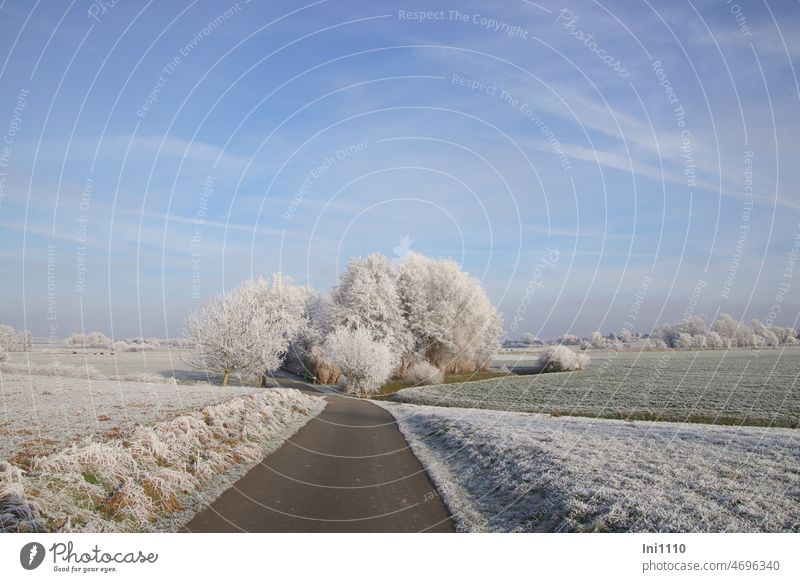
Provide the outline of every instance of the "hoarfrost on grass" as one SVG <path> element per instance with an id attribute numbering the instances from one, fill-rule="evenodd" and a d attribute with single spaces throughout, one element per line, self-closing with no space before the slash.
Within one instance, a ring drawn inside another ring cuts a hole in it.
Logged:
<path id="1" fill-rule="evenodd" d="M 207 384 L 197 385 L 178 385 L 158 375 L 159 381 L 131 382 L 111 380 L 93 380 L 3 373 L 0 377 L 0 459 L 14 455 L 20 458 L 46 454 L 96 432 L 114 434 L 138 424 L 151 424 L 174 417 L 186 410 L 199 408 L 235 397 L 259 392 L 258 388 L 234 386 L 224 388 Z"/>
<path id="2" fill-rule="evenodd" d="M 800 531 L 800 450 L 795 429 L 714 427 L 691 424 L 617 421 L 613 420 L 559 417 L 531 414 L 381 403 L 393 414 L 411 446 L 431 476 L 437 492 L 442 495 L 461 531 L 550 531 L 715 532 Z"/>
<path id="3" fill-rule="evenodd" d="M 52 361 L 45 364 L 37 364 L 21 362 L 3 362 L 0 366 L 0 370 L 5 374 L 26 374 L 38 376 L 45 376 L 67 378 L 99 380 L 105 380 L 107 377 L 92 365 L 78 365 L 64 364 L 58 361 Z"/>
<path id="4" fill-rule="evenodd" d="M 136 426 L 114 438 L 102 439 L 90 437 L 71 447 L 47 456 L 33 458 L 23 470 L 9 461 L 0 461 L 0 521 L 3 531 L 140 531 L 150 528 L 159 516 L 181 512 L 188 519 L 191 515 L 185 506 L 203 499 L 198 494 L 218 477 L 241 465 L 251 466 L 277 447 L 325 406 L 325 401 L 291 389 L 268 389 L 197 410 L 189 411 L 175 418 L 148 426 Z"/>
<path id="5" fill-rule="evenodd" d="M 623 352 L 592 352 L 592 363 L 583 371 L 511 376 L 465 383 L 405 389 L 397 393 L 396 398 L 406 403 L 556 414 L 577 416 L 739 425 L 797 427 L 800 422 L 800 387 L 797 382 L 800 365 L 800 348 L 787 347 L 766 351 L 745 350 L 643 353 Z M 535 361 L 512 360 L 505 354 L 496 360 L 515 369 L 535 366 Z"/>

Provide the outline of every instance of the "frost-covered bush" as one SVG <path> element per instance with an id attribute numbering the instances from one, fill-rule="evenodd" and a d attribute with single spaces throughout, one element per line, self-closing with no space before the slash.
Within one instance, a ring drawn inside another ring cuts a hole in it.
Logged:
<path id="1" fill-rule="evenodd" d="M 388 343 L 374 340 L 371 333 L 367 330 L 362 328 L 352 329 L 342 327 L 335 330 L 329 335 L 324 344 L 325 351 L 341 372 L 342 376 L 340 382 L 346 393 L 358 396 L 364 396 L 378 390 L 383 383 L 389 378 L 395 365 L 395 360 Z"/>
<path id="2" fill-rule="evenodd" d="M 133 352 L 154 351 L 158 349 L 158 347 L 149 343 L 145 342 L 138 342 L 133 340 L 128 343 L 128 351 Z"/>
<path id="3" fill-rule="evenodd" d="M 5 324 L 0 324 L 0 348 L 8 351 L 10 346 L 14 340 L 16 333 L 13 327 Z"/>
<path id="4" fill-rule="evenodd" d="M 57 361 L 54 361 L 47 364 L 17 363 L 13 363 L 5 362 L 0 365 L 0 369 L 5 373 L 59 377 L 95 380 L 103 380 L 108 379 L 96 367 L 89 365 L 77 365 L 63 364 Z"/>
<path id="5" fill-rule="evenodd" d="M 127 352 L 131 350 L 130 346 L 127 342 L 122 340 L 119 340 L 114 342 L 112 347 L 115 352 Z"/>
<path id="6" fill-rule="evenodd" d="M 339 380 L 341 373 L 325 352 L 322 346 L 326 337 L 335 327 L 337 316 L 338 308 L 330 297 L 319 294 L 311 294 L 306 300 L 304 317 L 305 323 L 299 330 L 289 347 L 282 365 L 284 369 L 301 376 L 313 376 L 319 382 L 325 384 L 336 384 Z"/>
<path id="7" fill-rule="evenodd" d="M 339 382 L 341 377 L 341 370 L 321 346 L 314 346 L 309 353 L 309 362 L 311 366 L 312 375 L 316 378 L 319 383 L 324 384 L 335 384 Z"/>
<path id="8" fill-rule="evenodd" d="M 412 364 L 403 373 L 402 380 L 409 382 L 416 386 L 441 384 L 445 381 L 443 372 L 427 361 L 422 360 Z"/>
<path id="9" fill-rule="evenodd" d="M 595 331 L 590 335 L 589 342 L 591 349 L 605 349 L 607 345 L 606 339 L 602 335 L 599 331 Z"/>
<path id="10" fill-rule="evenodd" d="M 585 369 L 589 362 L 589 357 L 584 354 L 577 353 L 569 348 L 560 345 L 550 347 L 541 353 L 537 361 L 537 366 L 541 372 L 556 372 L 582 370 Z"/>
<path id="11" fill-rule="evenodd" d="M 710 331 L 706 337 L 706 347 L 710 349 L 722 349 L 726 346 L 725 342 L 719 334 L 714 331 Z"/>
<path id="12" fill-rule="evenodd" d="M 32 336 L 31 332 L 26 330 L 17 332 L 12 326 L 4 324 L 0 324 L 0 350 L 4 350 L 8 352 L 23 352 L 29 350 L 32 344 Z"/>
<path id="13" fill-rule="evenodd" d="M 664 350 L 669 349 L 667 345 L 663 340 L 659 339 L 649 339 L 648 342 L 652 342 L 653 349 L 658 350 Z"/>
<path id="14" fill-rule="evenodd" d="M 0 363 L 5 362 L 7 359 L 7 352 L 4 346 L 0 346 Z"/>
<path id="15" fill-rule="evenodd" d="M 421 356 L 439 369 L 456 372 L 473 371 L 487 367 L 499 347 L 502 324 L 498 311 L 488 299 L 478 280 L 463 271 L 451 259 L 434 259 L 410 252 L 401 264 L 394 264 L 383 255 L 373 254 L 364 259 L 353 259 L 341 276 L 330 297 L 313 296 L 308 299 L 305 310 L 307 325 L 302 327 L 292 343 L 286 362 L 286 368 L 299 373 L 309 373 L 318 377 L 331 375 L 335 370 L 313 349 L 322 345 L 335 328 L 366 329 L 374 340 L 387 343 L 396 360 L 397 372 L 399 376 Z"/>
<path id="16" fill-rule="evenodd" d="M 112 340 L 100 332 L 92 332 L 87 334 L 77 333 L 71 335 L 63 341 L 64 347 L 72 349 L 82 349 L 86 348 L 97 349 L 111 349 L 113 345 Z"/>

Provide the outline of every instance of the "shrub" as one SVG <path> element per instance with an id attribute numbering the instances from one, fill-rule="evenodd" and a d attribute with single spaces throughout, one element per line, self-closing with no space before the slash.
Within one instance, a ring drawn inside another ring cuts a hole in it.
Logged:
<path id="1" fill-rule="evenodd" d="M 339 382 L 342 374 L 340 370 L 336 364 L 320 346 L 314 346 L 310 351 L 308 360 L 310 371 L 316 378 L 319 383 L 324 384 L 335 384 Z"/>
<path id="2" fill-rule="evenodd" d="M 344 389 L 345 393 L 357 396 L 365 396 L 375 391 L 389 378 L 394 366 L 394 359 L 387 343 L 374 340 L 368 330 L 360 328 L 354 330 L 347 328 L 338 328 L 329 335 L 324 345 L 324 349 L 328 356 L 342 372 L 340 383 Z"/>
<path id="3" fill-rule="evenodd" d="M 86 348 L 99 349 L 112 349 L 112 340 L 100 332 L 92 332 L 87 334 L 77 333 L 70 335 L 63 343 L 64 347 L 75 349 L 82 349 Z"/>
<path id="4" fill-rule="evenodd" d="M 667 350 L 668 348 L 667 344 L 662 340 L 660 339 L 656 339 L 652 340 L 652 339 L 647 341 L 652 341 L 653 349 L 658 350 Z"/>
<path id="5" fill-rule="evenodd" d="M 113 350 L 116 352 L 123 352 L 130 351 L 131 349 L 130 345 L 124 341 L 120 340 L 113 343 Z"/>
<path id="6" fill-rule="evenodd" d="M 22 352 L 26 351 L 31 347 L 32 341 L 32 336 L 30 331 L 17 331 L 11 326 L 4 324 L 0 324 L 0 349 L 9 352 Z"/>
<path id="7" fill-rule="evenodd" d="M 235 371 L 260 377 L 263 385 L 266 372 L 277 369 L 283 361 L 291 343 L 300 333 L 305 324 L 305 305 L 308 293 L 307 289 L 292 284 L 290 279 L 277 273 L 273 277 L 271 284 L 262 278 L 247 280 L 234 290 L 218 295 L 202 308 L 191 313 L 185 321 L 185 334 L 197 346 L 187 362 L 198 368 L 223 373 L 223 385 L 227 385 L 229 375 Z"/>
<path id="8" fill-rule="evenodd" d="M 605 349 L 607 345 L 607 341 L 606 340 L 599 331 L 595 331 L 590 335 L 589 342 L 591 349 Z"/>
<path id="9" fill-rule="evenodd" d="M 412 383 L 416 386 L 441 384 L 445 381 L 443 372 L 425 360 L 414 363 L 403 372 L 402 377 L 404 381 Z"/>
<path id="10" fill-rule="evenodd" d="M 542 372 L 555 372 L 581 370 L 585 369 L 589 362 L 589 357 L 584 354 L 580 354 L 564 346 L 553 346 L 541 353 L 537 362 L 537 365 Z"/>
<path id="11" fill-rule="evenodd" d="M 721 349 L 725 347 L 725 342 L 719 334 L 715 331 L 711 331 L 706 337 L 706 344 L 708 348 L 713 349 Z"/>

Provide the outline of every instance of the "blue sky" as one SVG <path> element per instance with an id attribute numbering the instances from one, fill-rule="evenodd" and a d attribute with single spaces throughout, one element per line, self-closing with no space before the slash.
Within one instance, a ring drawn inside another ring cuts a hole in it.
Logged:
<path id="1" fill-rule="evenodd" d="M 405 249 L 454 258 L 483 282 L 513 334 L 532 332 L 542 336 L 619 329 L 628 322 L 641 332 L 694 311 L 712 317 L 718 311 L 795 326 L 800 306 L 792 261 L 800 230 L 797 57 L 800 52 L 800 8 L 796 2 L 405 2 L 132 2 L 5 2 L 0 8 L 0 205 L 0 320 L 44 336 L 98 330 L 121 337 L 178 335 L 184 315 L 209 296 L 252 275 L 282 271 L 325 292 L 350 258 L 378 251 L 393 257 Z"/>

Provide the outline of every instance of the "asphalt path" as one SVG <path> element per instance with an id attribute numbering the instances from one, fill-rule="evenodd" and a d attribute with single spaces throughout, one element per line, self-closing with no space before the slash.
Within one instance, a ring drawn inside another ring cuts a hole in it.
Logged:
<path id="1" fill-rule="evenodd" d="M 193 518 L 184 528 L 191 532 L 451 532 L 454 528 L 447 509 L 389 413 L 367 400 L 331 395 L 321 396 L 315 387 L 289 378 L 276 378 L 282 385 L 314 393 L 327 400 L 326 408 L 288 440 Z"/>

